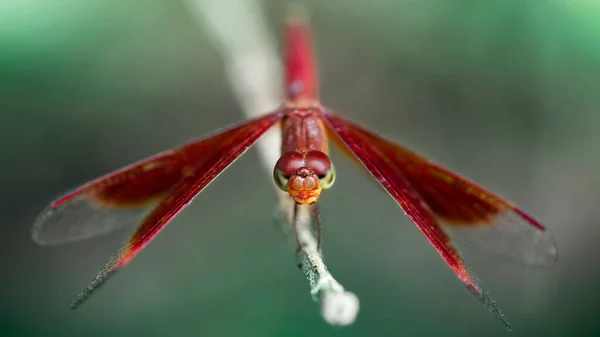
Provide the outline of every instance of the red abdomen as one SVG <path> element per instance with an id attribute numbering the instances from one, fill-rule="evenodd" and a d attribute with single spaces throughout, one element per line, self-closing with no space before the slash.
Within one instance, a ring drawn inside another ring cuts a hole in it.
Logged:
<path id="1" fill-rule="evenodd" d="M 288 19 L 286 30 L 285 61 L 286 72 L 285 73 L 285 82 L 286 98 L 288 102 L 312 101 L 316 100 L 317 82 L 312 51 L 312 45 L 308 25 L 304 17 L 296 15 Z"/>

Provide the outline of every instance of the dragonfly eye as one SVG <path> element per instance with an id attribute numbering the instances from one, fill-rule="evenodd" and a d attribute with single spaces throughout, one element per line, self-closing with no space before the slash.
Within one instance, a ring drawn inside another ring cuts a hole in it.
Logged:
<path id="1" fill-rule="evenodd" d="M 287 191 L 290 175 L 286 175 L 282 172 L 276 166 L 273 172 L 273 178 L 276 186 L 280 189 L 285 192 Z"/>
<path id="2" fill-rule="evenodd" d="M 333 184 L 335 180 L 335 169 L 328 155 L 320 151 L 313 151 L 315 150 L 306 152 L 305 163 L 306 167 L 316 174 L 319 179 L 320 184 L 322 189 L 326 189 L 330 188 Z"/>
<path id="3" fill-rule="evenodd" d="M 304 156 L 302 153 L 295 151 L 289 151 L 284 153 L 277 162 L 275 166 L 275 170 L 277 170 L 282 174 L 287 176 L 288 178 L 298 170 L 304 166 Z"/>
<path id="4" fill-rule="evenodd" d="M 277 187 L 283 191 L 287 191 L 288 182 L 292 174 L 293 174 L 304 165 L 304 160 L 303 156 L 300 152 L 294 151 L 290 151 L 283 154 L 277 162 L 274 168 L 273 175 L 274 180 Z"/>
<path id="5" fill-rule="evenodd" d="M 333 164 L 331 164 L 329 169 L 325 174 L 319 175 L 318 176 L 321 188 L 325 190 L 331 187 L 335 181 L 335 168 Z"/>

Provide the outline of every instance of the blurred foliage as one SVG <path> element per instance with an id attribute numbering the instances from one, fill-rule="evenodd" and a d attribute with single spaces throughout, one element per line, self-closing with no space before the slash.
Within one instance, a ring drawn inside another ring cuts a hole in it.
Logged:
<path id="1" fill-rule="evenodd" d="M 0 296 L 0 328 L 7 336 L 138 336 L 176 336 L 183 335 L 238 336 L 503 335 L 502 327 L 463 288 L 388 196 L 340 155 L 334 154 L 339 177 L 335 188 L 322 197 L 326 257 L 334 275 L 361 298 L 361 312 L 354 327 L 334 330 L 322 321 L 308 293 L 308 286 L 294 265 L 293 251 L 280 230 L 271 226 L 274 200 L 270 181 L 253 153 L 245 156 L 219 178 L 130 265 L 77 312 L 68 312 L 69 302 L 117 247 L 127 231 L 67 246 L 38 248 L 29 239 L 29 228 L 36 215 L 53 198 L 65 190 L 125 164 L 243 118 L 224 76 L 221 61 L 204 31 L 180 2 L 161 0 L 108 1 L 104 0 L 1 0 L 0 5 L 0 149 L 3 155 L 0 202 L 4 220 L 0 229 L 2 274 Z M 324 104 L 371 128 L 426 154 L 521 204 L 544 222 L 557 238 L 562 261 L 552 270 L 530 270 L 486 257 L 477 257 L 474 267 L 515 326 L 515 336 L 594 336 L 600 327 L 595 315 L 598 281 L 598 230 L 600 115 L 600 6 L 597 0 L 307 0 L 313 20 Z M 287 2 L 270 0 L 263 3 L 274 38 L 279 37 Z"/>

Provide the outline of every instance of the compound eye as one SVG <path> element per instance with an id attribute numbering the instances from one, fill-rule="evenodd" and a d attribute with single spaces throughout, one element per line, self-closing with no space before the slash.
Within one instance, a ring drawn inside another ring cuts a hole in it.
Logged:
<path id="1" fill-rule="evenodd" d="M 335 168 L 330 159 L 325 153 L 318 151 L 309 151 L 305 157 L 305 163 L 306 167 L 317 175 L 319 179 L 320 185 L 322 189 L 326 189 L 330 188 L 333 184 L 335 180 Z"/>
<path id="2" fill-rule="evenodd" d="M 289 177 L 298 170 L 304 166 L 304 158 L 302 154 L 296 151 L 290 151 L 283 154 L 277 162 L 275 166 L 275 170 L 279 170 L 282 174 Z"/>
<path id="3" fill-rule="evenodd" d="M 288 183 L 289 181 L 290 175 L 286 175 L 281 172 L 276 166 L 273 172 L 273 178 L 276 186 L 281 190 L 285 192 L 287 192 Z"/>
<path id="4" fill-rule="evenodd" d="M 277 187 L 283 191 L 287 191 L 288 183 L 290 177 L 298 170 L 304 166 L 304 156 L 300 153 L 296 151 L 290 151 L 283 154 L 277 162 L 274 169 L 273 174 L 274 181 Z"/>
<path id="5" fill-rule="evenodd" d="M 305 164 L 307 168 L 320 177 L 325 175 L 329 171 L 332 166 L 332 164 L 329 158 L 324 152 L 312 150 L 307 152 L 304 159 Z"/>
<path id="6" fill-rule="evenodd" d="M 333 164 L 331 164 L 330 169 L 323 175 L 318 175 L 321 188 L 324 190 L 328 189 L 332 186 L 335 181 L 335 168 Z"/>

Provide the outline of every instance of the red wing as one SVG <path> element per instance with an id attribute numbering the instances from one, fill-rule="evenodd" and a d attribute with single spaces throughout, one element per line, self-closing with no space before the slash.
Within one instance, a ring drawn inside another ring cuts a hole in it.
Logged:
<path id="1" fill-rule="evenodd" d="M 34 241 L 40 244 L 47 245 L 79 240 L 108 232 L 123 225 L 137 222 L 155 205 L 157 200 L 182 179 L 182 169 L 185 164 L 177 151 L 166 151 L 128 166 L 90 182 L 69 193 L 50 204 L 38 217 L 33 225 L 32 234 Z"/>
<path id="2" fill-rule="evenodd" d="M 435 216 L 438 224 L 445 228 L 456 242 L 476 247 L 532 266 L 551 266 L 557 261 L 557 252 L 554 240 L 540 223 L 513 204 L 471 181 L 413 152 L 379 136 L 348 121 L 340 121 L 346 124 L 347 129 L 357 134 L 370 144 L 369 148 L 373 149 L 393 167 L 397 174 L 407 180 L 425 202 L 430 210 Z M 340 120 L 338 116 L 330 115 Z"/>
<path id="3" fill-rule="evenodd" d="M 269 115 L 248 121 L 184 146 L 174 151 L 180 153 L 180 161 L 186 162 L 180 166 L 181 176 L 179 180 L 147 215 L 129 239 L 83 291 L 72 304 L 72 308 L 76 308 L 115 271 L 129 262 L 140 250 L 144 248 L 155 235 L 174 217 L 191 202 L 194 197 L 199 193 L 215 178 L 236 159 L 250 147 L 262 135 L 282 117 L 280 111 Z"/>
<path id="4" fill-rule="evenodd" d="M 530 263 L 545 264 L 553 263 L 556 258 L 556 249 L 553 241 L 540 224 L 515 206 L 477 185 L 367 130 L 336 115 L 325 112 L 323 118 L 330 129 L 349 150 L 388 192 L 401 207 L 409 218 L 434 247 L 458 277 L 477 298 L 510 329 L 510 324 L 492 299 L 488 296 L 464 262 L 441 225 L 446 224 L 458 229 L 479 228 L 495 234 L 487 237 L 490 242 L 479 242 L 483 245 L 496 242 L 505 243 L 488 248 L 513 257 L 521 258 Z M 519 242 L 510 242 L 511 239 Z"/>
<path id="5" fill-rule="evenodd" d="M 160 153 L 132 164 L 87 183 L 51 203 L 37 218 L 32 229 L 32 235 L 35 242 L 46 245 L 79 240 L 98 235 L 127 224 L 139 223 L 167 192 L 171 190 L 200 165 L 204 163 L 211 154 L 229 151 L 226 145 L 235 146 L 229 138 L 241 131 L 249 132 L 255 128 L 259 128 L 276 118 L 277 114 L 268 116 L 225 129 L 190 142 L 175 149 Z"/>

